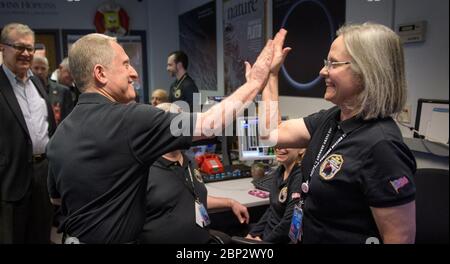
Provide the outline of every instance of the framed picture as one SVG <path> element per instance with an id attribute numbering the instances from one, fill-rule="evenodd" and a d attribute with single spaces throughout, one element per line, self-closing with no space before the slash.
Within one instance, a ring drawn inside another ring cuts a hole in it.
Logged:
<path id="1" fill-rule="evenodd" d="M 35 41 L 36 51 L 35 55 L 41 55 L 47 57 L 49 64 L 49 73 L 53 72 L 58 66 L 62 59 L 61 56 L 61 49 L 59 39 L 60 41 L 60 32 L 57 30 L 51 30 L 39 29 L 35 31 Z"/>
<path id="2" fill-rule="evenodd" d="M 148 76 L 147 72 L 146 35 L 146 31 L 130 31 L 130 34 L 116 38 L 117 40 L 122 46 L 129 57 L 132 65 L 138 73 L 139 79 L 134 83 L 135 89 L 138 95 L 137 101 L 143 103 L 148 103 L 149 99 L 148 94 Z M 64 57 L 68 57 L 68 51 L 73 43 L 86 34 L 94 33 L 94 31 L 84 30 L 63 30 L 62 34 L 63 38 L 63 51 Z"/>

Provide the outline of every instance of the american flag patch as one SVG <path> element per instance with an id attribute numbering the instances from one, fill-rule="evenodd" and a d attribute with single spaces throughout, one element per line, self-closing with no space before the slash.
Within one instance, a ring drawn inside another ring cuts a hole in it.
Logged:
<path id="1" fill-rule="evenodd" d="M 399 193 L 399 189 L 400 189 L 408 184 L 409 182 L 408 178 L 405 176 L 403 176 L 403 177 L 393 181 L 390 181 L 391 184 L 397 193 Z"/>

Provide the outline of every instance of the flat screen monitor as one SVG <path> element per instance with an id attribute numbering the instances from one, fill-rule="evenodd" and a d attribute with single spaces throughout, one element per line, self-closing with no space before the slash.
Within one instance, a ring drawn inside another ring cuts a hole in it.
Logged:
<path id="1" fill-rule="evenodd" d="M 214 154 L 216 150 L 216 144 L 206 144 L 208 145 L 203 145 L 195 146 L 191 147 L 192 152 L 193 152 L 195 157 L 197 157 L 206 154 Z"/>
<path id="2" fill-rule="evenodd" d="M 240 160 L 262 160 L 275 159 L 275 152 L 274 147 L 270 147 L 262 143 L 259 136 L 258 123 L 258 117 L 238 117 L 236 126 L 238 134 L 239 156 Z"/>
<path id="3" fill-rule="evenodd" d="M 415 130 L 419 132 L 413 134 L 416 137 L 424 138 L 431 141 L 447 144 L 449 143 L 449 100 L 418 99 L 418 103 L 415 126 Z"/>

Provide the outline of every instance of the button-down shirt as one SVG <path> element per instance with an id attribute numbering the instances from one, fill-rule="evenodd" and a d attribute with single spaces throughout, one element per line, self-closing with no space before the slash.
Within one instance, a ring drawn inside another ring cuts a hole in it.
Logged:
<path id="1" fill-rule="evenodd" d="M 20 80 L 4 63 L 2 66 L 11 85 L 20 107 L 32 141 L 33 149 L 33 154 L 40 154 L 45 153 L 45 149 L 49 140 L 48 127 L 49 129 L 48 116 L 48 112 L 45 100 L 40 94 L 30 78 L 32 75 L 30 69 L 27 73 L 27 77 L 25 81 Z"/>

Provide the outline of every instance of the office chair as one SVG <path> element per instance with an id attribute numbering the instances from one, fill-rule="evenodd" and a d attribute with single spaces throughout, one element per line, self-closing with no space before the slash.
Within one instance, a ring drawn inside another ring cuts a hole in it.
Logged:
<path id="1" fill-rule="evenodd" d="M 416 244 L 440 244 L 449 243 L 449 170 L 425 168 L 423 169 L 417 169 L 415 176 L 416 192 Z"/>
<path id="2" fill-rule="evenodd" d="M 246 237 L 232 236 L 231 238 L 231 242 L 234 244 L 272 244 L 272 243 L 264 241 L 260 241 L 244 238 Z"/>
<path id="3" fill-rule="evenodd" d="M 210 244 L 231 244 L 231 237 L 225 233 L 217 230 L 209 229 L 210 240 Z"/>

